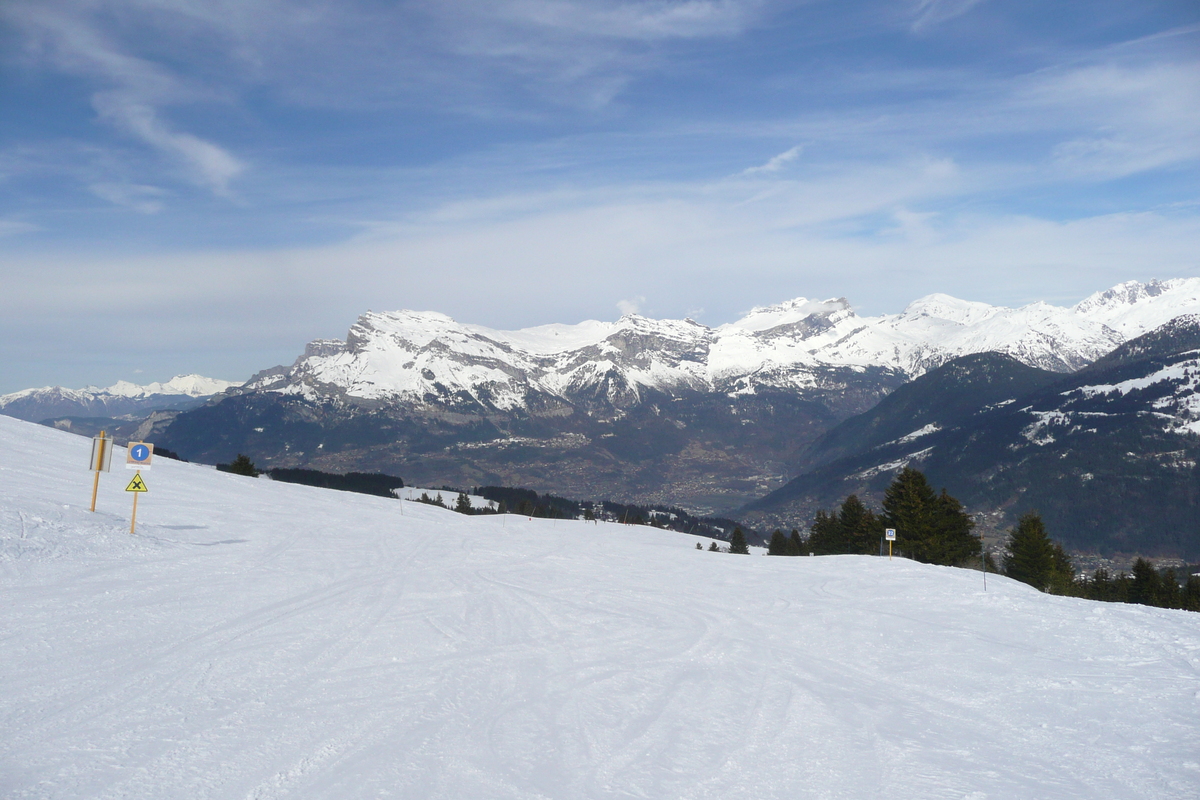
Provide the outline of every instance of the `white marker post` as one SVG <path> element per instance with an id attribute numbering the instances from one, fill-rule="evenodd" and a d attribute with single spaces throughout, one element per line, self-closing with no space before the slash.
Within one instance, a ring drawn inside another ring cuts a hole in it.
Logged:
<path id="1" fill-rule="evenodd" d="M 94 512 L 97 498 L 99 477 L 100 471 L 109 472 L 111 467 L 112 445 L 111 440 L 107 438 L 106 432 L 102 430 L 97 437 L 93 438 L 90 469 L 95 472 L 90 511 Z"/>
<path id="2" fill-rule="evenodd" d="M 885 537 L 888 542 L 889 561 L 892 559 L 892 553 L 893 543 L 896 539 L 896 529 L 888 528 L 885 531 Z"/>

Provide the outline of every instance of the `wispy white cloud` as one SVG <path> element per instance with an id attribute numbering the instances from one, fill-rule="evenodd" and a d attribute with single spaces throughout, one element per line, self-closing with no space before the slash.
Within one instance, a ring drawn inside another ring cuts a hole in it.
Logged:
<path id="1" fill-rule="evenodd" d="M 1103 180 L 1194 163 L 1200 158 L 1200 60 L 1191 57 L 1161 57 L 1156 53 L 1128 53 L 1116 48 L 1088 59 L 1020 74 L 955 85 L 946 95 L 893 104 L 884 101 L 801 114 L 790 119 L 742 120 L 731 123 L 709 123 L 695 134 L 746 139 L 803 140 L 816 161 L 828 167 L 832 158 L 886 163 L 919 152 L 959 152 L 964 162 L 1002 167 L 1011 186 L 1014 180 L 1046 181 Z M 848 94 L 898 78 L 866 72 L 844 79 L 839 89 Z M 746 173 L 759 174 L 776 164 L 773 160 Z M 924 76 L 925 81 L 936 79 L 952 86 L 950 77 Z"/>
<path id="2" fill-rule="evenodd" d="M 917 0 L 912 12 L 913 20 L 910 26 L 914 32 L 919 32 L 965 14 L 983 0 Z"/>
<path id="3" fill-rule="evenodd" d="M 117 92 L 100 92 L 93 95 L 92 102 L 100 117 L 182 163 L 193 182 L 208 187 L 217 194 L 228 195 L 230 181 L 244 170 L 244 164 L 224 149 L 189 133 L 173 131 L 161 119 L 156 109 L 140 99 L 136 92 L 121 91 Z"/>
<path id="4" fill-rule="evenodd" d="M 567 32 L 576 37 L 593 38 L 598 36 L 621 39 L 646 40 L 673 38 L 691 38 L 730 35 L 741 32 L 755 19 L 764 3 L 732 0 L 700 0 L 632 2 L 628 0 L 620 2 L 572 2 L 568 0 L 517 0 L 495 4 L 497 16 L 546 29 Z"/>
<path id="5" fill-rule="evenodd" d="M 796 145 L 776 155 L 760 166 L 752 167 L 743 171 L 742 175 L 761 175 L 778 173 L 799 157 L 803 149 L 803 145 Z"/>
<path id="6" fill-rule="evenodd" d="M 1057 121 L 1065 131 L 1079 131 L 1054 147 L 1053 160 L 1064 171 L 1102 177 L 1116 177 L 1200 159 L 1200 61 L 1185 62 L 1140 64 L 1102 63 L 1038 76 L 1014 98 L 1015 103 L 1026 103 L 1026 113 Z"/>
<path id="7" fill-rule="evenodd" d="M 31 233 L 42 229 L 39 226 L 25 221 L 6 219 L 0 219 L 0 237 L 4 237 L 9 236 L 26 233 Z"/>
<path id="8" fill-rule="evenodd" d="M 214 99 L 210 90 L 181 79 L 159 64 L 124 52 L 119 45 L 104 35 L 86 13 L 86 7 L 76 4 L 73 9 L 23 2 L 5 4 L 0 13 L 0 18 L 15 24 L 25 33 L 28 58 L 44 62 L 63 72 L 83 77 L 108 86 L 93 93 L 92 104 L 99 117 L 181 165 L 188 179 L 219 194 L 227 194 L 230 181 L 244 169 L 242 162 L 220 146 L 188 132 L 178 131 L 162 120 L 160 110 L 163 106 Z"/>
<path id="9" fill-rule="evenodd" d="M 89 185 L 88 189 L 95 195 L 116 205 L 127 207 L 144 214 L 154 214 L 160 212 L 163 207 L 163 199 L 167 193 L 163 189 L 154 186 L 124 183 L 99 182 Z"/>

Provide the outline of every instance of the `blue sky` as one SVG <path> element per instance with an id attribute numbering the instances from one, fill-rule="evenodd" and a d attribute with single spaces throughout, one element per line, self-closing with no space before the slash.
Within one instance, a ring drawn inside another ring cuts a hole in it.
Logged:
<path id="1" fill-rule="evenodd" d="M 1194 0 L 1068 3 L 980 0 L 778 2 L 774 0 L 398 2 L 7 0 L 0 5 L 0 320 L 1 392 L 37 385 L 163 380 L 185 371 L 237 380 L 296 356 L 311 338 L 341 336 L 362 311 L 415 307 L 501 328 L 617 317 L 623 310 L 721 324 L 752 308 L 796 297 L 847 297 L 861 314 L 889 313 L 934 290 L 997 304 L 1072 303 L 1123 280 L 1200 275 L 1200 7 Z"/>

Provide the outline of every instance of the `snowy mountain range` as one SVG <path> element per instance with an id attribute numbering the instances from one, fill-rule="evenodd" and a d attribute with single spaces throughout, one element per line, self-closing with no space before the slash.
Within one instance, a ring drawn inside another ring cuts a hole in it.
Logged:
<path id="1" fill-rule="evenodd" d="M 753 311 L 735 322 L 711 328 L 690 320 L 656 320 L 631 314 L 618 320 L 503 331 L 462 323 L 435 312 L 369 312 L 358 319 L 344 340 L 314 340 L 291 366 L 272 368 L 170 422 L 159 442 L 189 459 L 216 463 L 246 452 L 262 466 L 387 472 L 422 485 L 531 487 L 572 497 L 677 505 L 706 514 L 730 510 L 780 487 L 805 468 L 803 456 L 820 437 L 844 420 L 870 409 L 899 387 L 959 356 L 987 352 L 1004 353 L 1033 368 L 1065 375 L 1094 361 L 1125 342 L 1182 314 L 1200 312 L 1200 279 L 1124 283 L 1067 309 L 1040 302 L 1012 310 L 935 294 L 915 301 L 899 314 L 860 318 L 844 299 L 817 301 L 801 298 Z"/>
<path id="2" fill-rule="evenodd" d="M 0 414 L 30 421 L 40 421 L 56 417 L 119 417 L 148 413 L 166 408 L 182 409 L 197 407 L 210 397 L 238 384 L 192 374 L 176 376 L 169 381 L 138 385 L 122 380 L 107 388 L 90 386 L 82 389 L 71 389 L 57 386 L 28 389 L 0 396 Z"/>
<path id="3" fill-rule="evenodd" d="M 1122 283 L 1066 308 L 1040 302 L 1012 309 L 935 294 L 916 300 L 898 314 L 860 317 L 845 299 L 797 299 L 753 310 L 737 321 L 711 328 L 691 320 L 657 320 L 631 314 L 612 322 L 589 321 L 505 331 L 459 322 L 434 311 L 367 312 L 356 321 L 344 340 L 315 339 L 292 365 L 263 370 L 241 386 L 191 376 L 141 388 L 123 382 L 104 390 L 31 390 L 0 398 L 0 412 L 37 421 L 67 416 L 130 417 L 128 435 L 148 436 L 186 458 L 215 464 L 245 452 L 262 467 L 305 467 L 334 472 L 378 470 L 427 486 L 525 486 L 573 497 L 677 505 L 705 514 L 724 512 L 760 498 L 810 467 L 806 455 L 815 442 L 840 423 L 875 406 L 896 389 L 958 357 L 985 352 L 1003 353 L 1030 367 L 1065 375 L 1090 364 L 1121 345 L 1182 315 L 1200 313 L 1200 278 Z M 87 434 L 86 424 L 67 421 L 59 425 Z"/>
<path id="4" fill-rule="evenodd" d="M 416 403 L 443 402 L 461 409 L 472 406 L 481 411 L 509 411 L 527 405 L 532 395 L 626 407 L 641 401 L 647 390 L 672 394 L 687 391 L 745 394 L 765 387 L 807 390 L 826 386 L 845 370 L 883 369 L 907 380 L 960 355 L 990 351 L 1006 353 L 1031 366 L 1063 372 L 1082 367 L 1128 340 L 1183 314 L 1200 312 L 1200 278 L 1164 281 L 1126 282 L 1066 309 L 1040 302 L 1014 309 L 964 301 L 940 293 L 921 298 L 894 316 L 859 317 L 845 299 L 817 301 L 802 298 L 754 310 L 735 322 L 711 328 L 689 320 L 655 320 L 631 314 L 611 323 L 594 321 L 503 331 L 458 322 L 440 313 L 407 311 L 363 314 L 344 340 L 315 340 L 291 368 L 264 372 L 246 384 L 247 391 L 271 391 L 315 397 L 333 392 L 360 399 Z"/>

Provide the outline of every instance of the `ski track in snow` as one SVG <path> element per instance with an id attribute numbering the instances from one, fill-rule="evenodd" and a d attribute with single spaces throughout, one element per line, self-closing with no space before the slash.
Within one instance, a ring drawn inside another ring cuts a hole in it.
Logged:
<path id="1" fill-rule="evenodd" d="M 160 458 L 145 476 L 150 492 L 140 499 L 138 533 L 128 535 L 127 471 L 102 475 L 97 513 L 89 514 L 88 440 L 0 417 L 0 666 L 0 796 L 8 798 L 951 798 L 1196 798 L 1200 789 L 1200 615 L 1051 597 L 993 575 L 984 593 L 979 573 L 867 557 L 743 558 L 694 550 L 695 537 L 643 528 L 509 517 L 467 517 L 424 505 L 233 476 Z"/>

